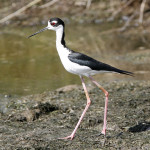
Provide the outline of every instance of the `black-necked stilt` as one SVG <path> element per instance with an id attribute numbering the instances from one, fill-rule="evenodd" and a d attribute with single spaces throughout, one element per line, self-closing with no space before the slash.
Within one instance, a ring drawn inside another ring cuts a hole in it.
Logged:
<path id="1" fill-rule="evenodd" d="M 56 31 L 56 46 L 59 56 L 64 67 L 68 72 L 75 74 L 80 76 L 87 100 L 87 103 L 85 108 L 75 128 L 71 134 L 71 135 L 68 136 L 60 139 L 70 139 L 72 140 L 87 110 L 91 103 L 88 92 L 83 79 L 83 76 L 85 76 L 91 79 L 92 82 L 101 89 L 104 93 L 106 98 L 105 102 L 104 117 L 104 122 L 102 132 L 102 134 L 106 135 L 106 122 L 107 112 L 108 96 L 108 92 L 91 77 L 93 75 L 100 73 L 109 72 L 113 72 L 128 75 L 132 75 L 133 73 L 127 71 L 121 70 L 104 63 L 98 61 L 88 56 L 81 53 L 79 53 L 69 49 L 66 45 L 64 38 L 65 37 L 64 28 L 65 30 L 65 25 L 63 21 L 61 19 L 57 18 L 51 18 L 48 22 L 48 26 L 33 34 L 28 37 L 29 38 L 37 34 L 46 30 L 52 30 Z"/>

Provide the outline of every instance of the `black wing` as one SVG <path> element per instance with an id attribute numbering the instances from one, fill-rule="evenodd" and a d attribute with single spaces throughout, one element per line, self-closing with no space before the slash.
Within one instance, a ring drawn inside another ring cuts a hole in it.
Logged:
<path id="1" fill-rule="evenodd" d="M 98 61 L 88 56 L 81 53 L 76 52 L 72 51 L 72 53 L 70 53 L 68 57 L 69 59 L 69 60 L 82 66 L 87 66 L 93 70 L 100 71 L 106 71 L 115 72 L 128 75 L 133 75 L 133 73 L 126 71 L 118 69 L 109 65 Z"/>

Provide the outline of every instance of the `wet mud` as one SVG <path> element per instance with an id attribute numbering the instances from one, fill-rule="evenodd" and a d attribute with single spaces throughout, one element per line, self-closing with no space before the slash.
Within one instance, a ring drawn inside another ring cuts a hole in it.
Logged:
<path id="1" fill-rule="evenodd" d="M 86 100 L 84 92 L 81 86 L 74 85 L 61 88 L 51 92 L 45 92 L 41 94 L 26 96 L 19 98 L 11 98 L 5 107 L 7 108 L 1 108 L 0 131 L 0 144 L 1 149 L 41 149 L 46 150 L 48 149 L 53 150 L 84 149 L 88 150 L 105 149 L 119 149 L 124 150 L 131 149 L 146 150 L 150 149 L 150 81 L 130 81 L 123 81 L 103 82 L 101 83 L 109 93 L 108 115 L 107 122 L 107 132 L 106 136 L 100 134 L 103 124 L 103 120 L 104 102 L 105 98 L 103 93 L 97 88 L 90 84 L 87 84 L 92 103 L 83 120 L 73 140 L 60 140 L 59 138 L 70 135 L 76 124 L 86 104 Z M 7 110 L 4 112 L 1 110 Z"/>

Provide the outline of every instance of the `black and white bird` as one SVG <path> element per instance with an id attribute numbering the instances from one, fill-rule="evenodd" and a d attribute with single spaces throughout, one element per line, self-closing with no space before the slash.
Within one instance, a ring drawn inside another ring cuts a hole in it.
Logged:
<path id="1" fill-rule="evenodd" d="M 106 133 L 106 120 L 107 114 L 108 96 L 108 92 L 99 84 L 92 78 L 92 75 L 98 74 L 100 73 L 111 72 L 123 74 L 132 76 L 133 73 L 126 71 L 118 69 L 107 64 L 96 60 L 84 54 L 77 52 L 74 51 L 70 49 L 66 46 L 65 37 L 65 25 L 63 21 L 59 18 L 51 18 L 48 22 L 48 26 L 33 34 L 28 37 L 29 38 L 37 34 L 46 30 L 52 30 L 56 31 L 56 47 L 61 61 L 65 69 L 69 72 L 80 76 L 87 100 L 87 103 L 85 108 L 75 128 L 71 134 L 71 135 L 68 136 L 60 139 L 73 139 L 76 132 L 87 110 L 91 103 L 87 89 L 84 81 L 83 76 L 85 76 L 91 79 L 91 81 L 103 91 L 105 95 L 105 102 L 104 117 L 104 121 L 103 128 L 101 133 L 105 135 Z"/>

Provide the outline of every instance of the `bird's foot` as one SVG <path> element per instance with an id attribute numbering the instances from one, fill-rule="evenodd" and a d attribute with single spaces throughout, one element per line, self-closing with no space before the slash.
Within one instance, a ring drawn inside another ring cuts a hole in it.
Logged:
<path id="1" fill-rule="evenodd" d="M 71 134 L 72 135 L 65 137 L 61 138 L 57 138 L 59 139 L 72 140 L 74 137 L 75 136 Z"/>
<path id="2" fill-rule="evenodd" d="M 101 134 L 106 135 L 106 129 L 103 129 L 101 133 Z"/>

